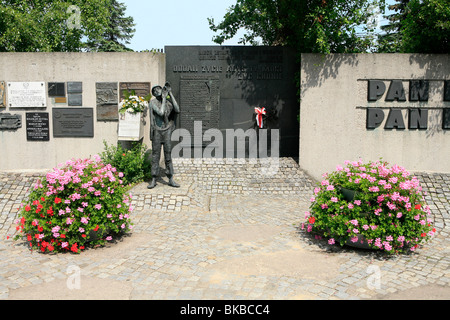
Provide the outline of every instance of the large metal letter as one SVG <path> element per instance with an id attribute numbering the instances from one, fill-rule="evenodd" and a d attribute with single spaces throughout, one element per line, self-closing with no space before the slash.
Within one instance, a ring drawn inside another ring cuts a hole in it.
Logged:
<path id="1" fill-rule="evenodd" d="M 368 83 L 368 101 L 375 101 L 377 100 L 384 94 L 386 87 L 383 81 L 379 80 L 369 80 Z"/>
<path id="2" fill-rule="evenodd" d="M 380 126 L 384 119 L 384 113 L 382 109 L 378 108 L 368 108 L 367 111 L 367 115 L 366 128 L 369 129 L 374 129 Z"/>

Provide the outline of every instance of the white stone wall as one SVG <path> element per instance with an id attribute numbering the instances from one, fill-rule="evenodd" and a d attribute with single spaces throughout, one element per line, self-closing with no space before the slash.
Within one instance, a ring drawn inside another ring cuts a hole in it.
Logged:
<path id="1" fill-rule="evenodd" d="M 151 86 L 165 83 L 165 55 L 161 53 L 142 53 L 128 52 L 126 53 L 0 53 L 0 81 L 11 82 L 26 82 L 43 81 L 48 87 L 48 82 L 66 82 L 73 81 L 82 82 L 83 90 L 83 107 L 94 109 L 94 138 L 54 138 L 52 124 L 52 107 L 67 107 L 67 104 L 54 104 L 54 99 L 47 96 L 47 107 L 43 109 L 32 109 L 0 107 L 0 113 L 22 114 L 22 127 L 15 131 L 0 131 L 0 170 L 26 170 L 49 169 L 72 158 L 85 158 L 103 151 L 103 139 L 110 144 L 117 144 L 117 137 L 118 121 L 96 121 L 96 82 L 150 82 Z M 25 112 L 48 112 L 50 119 L 50 142 L 27 142 L 25 116 Z M 149 138 L 149 118 L 144 131 L 144 142 L 149 148 L 151 144 Z"/>
<path id="2" fill-rule="evenodd" d="M 343 165 L 345 160 L 356 160 L 361 158 L 365 161 L 376 161 L 381 157 L 392 164 L 396 163 L 413 171 L 450 173 L 450 130 L 442 130 L 443 108 L 450 108 L 450 102 L 444 100 L 444 80 L 450 80 L 450 55 L 390 54 L 303 54 L 301 63 L 300 144 L 299 160 L 300 166 L 316 179 L 321 178 L 322 173 L 334 171 L 337 164 Z M 407 108 L 429 108 L 427 130 L 408 130 L 408 115 Z M 409 83 L 410 79 L 429 80 L 429 101 L 409 101 Z M 385 114 L 384 123 L 372 130 L 366 129 L 366 108 L 382 108 Z M 384 128 L 390 109 L 400 108 L 407 129 L 401 130 Z M 385 101 L 391 80 L 401 80 L 405 91 L 406 101 Z M 368 101 L 368 79 L 382 80 L 386 86 L 385 94 L 377 101 Z"/>

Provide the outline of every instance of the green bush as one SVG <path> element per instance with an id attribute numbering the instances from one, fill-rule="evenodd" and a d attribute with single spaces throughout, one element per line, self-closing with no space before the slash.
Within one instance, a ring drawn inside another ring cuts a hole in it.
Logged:
<path id="1" fill-rule="evenodd" d="M 100 155 L 104 163 L 108 163 L 124 174 L 123 181 L 124 185 L 136 183 L 151 177 L 151 163 L 146 153 L 147 148 L 144 144 L 137 142 L 133 142 L 132 148 L 129 150 L 124 149 L 120 144 L 116 146 L 109 145 L 104 141 L 105 150 Z"/>

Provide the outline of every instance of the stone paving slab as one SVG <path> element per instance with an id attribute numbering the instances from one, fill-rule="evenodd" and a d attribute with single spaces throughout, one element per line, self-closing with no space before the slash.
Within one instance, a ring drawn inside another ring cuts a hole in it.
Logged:
<path id="1" fill-rule="evenodd" d="M 391 257 L 373 251 L 327 246 L 325 241 L 317 240 L 299 230 L 312 193 L 313 181 L 290 159 L 282 159 L 281 171 L 277 176 L 263 178 L 254 175 L 259 169 L 255 165 L 239 164 L 240 170 L 226 166 L 217 171 L 218 164 L 208 160 L 198 163 L 184 160 L 176 164 L 178 189 L 162 184 L 149 191 L 143 182 L 132 189 L 134 210 L 132 220 L 135 225 L 132 233 L 103 248 L 89 250 L 79 255 L 68 254 L 46 255 L 30 251 L 20 243 L 6 240 L 6 236 L 13 228 L 12 223 L 17 213 L 16 207 L 25 197 L 36 175 L 30 174 L 0 174 L 0 299 L 102 299 L 223 300 L 241 300 L 376 299 L 450 299 L 449 181 L 450 175 L 419 173 L 419 178 L 427 192 L 426 198 L 431 207 L 438 232 L 431 242 L 413 254 Z M 210 168 L 208 176 L 197 174 Z M 75 280 L 78 271 L 80 290 Z"/>

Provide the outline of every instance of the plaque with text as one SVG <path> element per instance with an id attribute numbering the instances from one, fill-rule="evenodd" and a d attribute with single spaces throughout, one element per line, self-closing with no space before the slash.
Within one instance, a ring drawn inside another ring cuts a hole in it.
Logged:
<path id="1" fill-rule="evenodd" d="M 118 121 L 118 84 L 115 82 L 100 82 L 96 84 L 96 93 L 97 115 L 97 121 Z"/>
<path id="2" fill-rule="evenodd" d="M 72 93 L 82 93 L 82 82 L 68 82 L 67 85 L 67 91 L 69 94 Z"/>
<path id="3" fill-rule="evenodd" d="M 8 106 L 12 108 L 39 108 L 46 107 L 46 99 L 45 82 L 9 82 L 7 85 L 7 94 Z"/>
<path id="4" fill-rule="evenodd" d="M 68 105 L 71 106 L 82 106 L 82 94 L 74 94 L 70 93 L 72 94 L 68 94 Z"/>
<path id="5" fill-rule="evenodd" d="M 60 137 L 94 137 L 93 110 L 93 108 L 53 108 L 53 135 L 55 138 Z"/>
<path id="6" fill-rule="evenodd" d="M 182 76 L 180 82 L 180 101 L 183 101 L 183 105 L 184 110 L 189 110 L 189 112 L 181 112 L 179 116 L 181 127 L 187 129 L 192 135 L 194 132 L 194 121 L 202 121 L 202 129 L 205 131 L 211 128 L 219 128 L 219 78 L 212 76 Z"/>
<path id="7" fill-rule="evenodd" d="M 40 111 L 35 113 L 26 113 L 26 127 L 27 141 L 49 141 L 49 113 L 45 112 L 41 113 Z"/>

